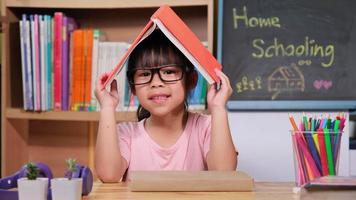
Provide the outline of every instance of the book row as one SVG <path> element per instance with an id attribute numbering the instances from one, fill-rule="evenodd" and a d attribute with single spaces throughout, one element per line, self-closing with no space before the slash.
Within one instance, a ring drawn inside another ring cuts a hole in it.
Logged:
<path id="1" fill-rule="evenodd" d="M 97 29 L 85 28 L 81 28 L 73 18 L 67 16 L 61 12 L 55 12 L 54 16 L 46 15 L 23 15 L 19 23 L 20 33 L 23 98 L 23 108 L 27 111 L 49 111 L 53 110 L 58 111 L 99 111 L 99 105 L 94 94 L 95 82 L 101 73 L 111 71 L 130 46 L 128 42 L 122 42 L 106 41 L 105 37 L 105 33 Z M 115 78 L 117 81 L 121 99 L 116 111 L 132 111 L 136 109 L 138 105 L 137 99 L 131 94 L 126 78 L 126 66 Z M 188 102 L 189 106 L 195 109 L 204 109 L 206 101 L 207 83 L 203 77 L 199 74 L 197 87 L 192 92 L 189 96 Z"/>

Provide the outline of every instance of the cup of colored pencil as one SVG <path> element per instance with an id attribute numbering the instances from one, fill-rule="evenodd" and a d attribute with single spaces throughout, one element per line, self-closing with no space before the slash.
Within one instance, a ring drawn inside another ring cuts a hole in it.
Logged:
<path id="1" fill-rule="evenodd" d="M 346 118 L 342 115 L 338 115 L 333 120 L 330 116 L 326 117 L 309 117 L 304 114 L 298 127 L 294 120 L 293 116 L 289 115 L 289 118 L 293 128 L 291 135 L 293 147 L 295 170 L 296 171 L 295 176 L 296 186 L 300 187 L 314 179 L 321 176 L 333 176 L 338 174 L 338 164 L 341 140 Z"/>

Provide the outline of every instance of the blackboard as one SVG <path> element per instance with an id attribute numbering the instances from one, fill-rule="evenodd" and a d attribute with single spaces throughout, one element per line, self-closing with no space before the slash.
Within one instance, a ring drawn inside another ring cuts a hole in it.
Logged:
<path id="1" fill-rule="evenodd" d="M 356 109 L 356 1 L 352 0 L 220 0 L 218 7 L 218 60 L 222 63 L 224 72 L 229 76 L 233 90 L 228 106 L 231 109 L 350 109 Z"/>

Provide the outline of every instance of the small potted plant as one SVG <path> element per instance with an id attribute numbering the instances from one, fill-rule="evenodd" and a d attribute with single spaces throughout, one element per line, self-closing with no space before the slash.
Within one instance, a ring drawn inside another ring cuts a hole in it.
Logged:
<path id="1" fill-rule="evenodd" d="M 26 177 L 21 178 L 17 180 L 18 188 L 19 200 L 45 200 L 47 199 L 48 189 L 48 178 L 46 178 L 38 177 L 39 173 L 39 170 L 36 164 L 32 162 L 28 162 L 26 165 Z"/>
<path id="2" fill-rule="evenodd" d="M 81 200 L 82 190 L 82 182 L 83 182 L 82 178 L 78 178 L 73 175 L 76 173 L 77 167 L 76 160 L 70 158 L 66 160 L 67 169 L 64 178 L 55 178 L 51 180 L 52 198 L 52 200 Z"/>

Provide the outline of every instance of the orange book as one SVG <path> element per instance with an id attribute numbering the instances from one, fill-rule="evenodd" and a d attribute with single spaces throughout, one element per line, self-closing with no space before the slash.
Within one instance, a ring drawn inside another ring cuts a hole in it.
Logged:
<path id="1" fill-rule="evenodd" d="M 116 66 L 110 73 L 108 80 L 105 82 L 104 87 L 109 83 L 111 83 L 114 78 L 120 71 L 123 68 L 124 64 L 135 47 L 155 30 L 155 28 L 159 28 L 172 43 L 184 54 L 203 76 L 209 84 L 220 81 L 215 73 L 214 69 L 222 70 L 222 66 L 214 57 L 204 46 L 198 38 L 190 29 L 169 6 L 163 5 L 152 15 L 150 20 L 121 59 Z"/>
<path id="2" fill-rule="evenodd" d="M 77 111 L 79 107 L 81 102 L 82 86 L 81 81 L 82 83 L 83 69 L 83 45 L 84 47 L 83 40 L 84 31 L 80 29 L 73 31 L 73 50 L 72 71 L 72 83 L 71 104 L 71 110 Z"/>
<path id="3" fill-rule="evenodd" d="M 84 91 L 84 107 L 86 111 L 89 108 L 91 95 L 91 81 L 92 63 L 92 59 L 93 39 L 93 30 L 91 29 L 87 29 L 89 30 L 85 30 L 84 47 L 83 51 L 84 53 Z"/>

